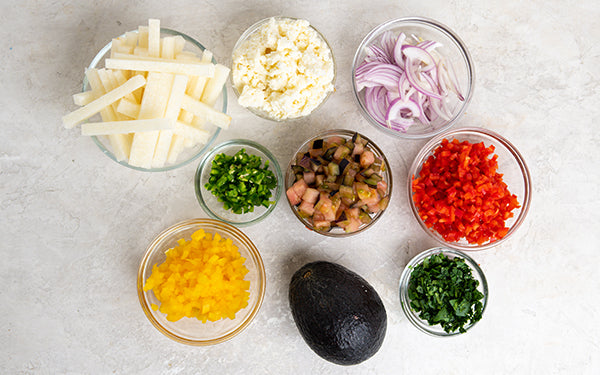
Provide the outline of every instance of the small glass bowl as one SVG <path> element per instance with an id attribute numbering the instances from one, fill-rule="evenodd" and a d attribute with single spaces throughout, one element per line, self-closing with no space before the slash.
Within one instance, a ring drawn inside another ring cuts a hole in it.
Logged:
<path id="1" fill-rule="evenodd" d="M 469 256 L 459 251 L 442 247 L 437 247 L 425 251 L 415 256 L 405 267 L 400 279 L 399 293 L 402 310 L 410 322 L 418 329 L 430 335 L 438 337 L 446 337 L 459 335 L 461 334 L 458 330 L 448 333 L 438 324 L 434 326 L 430 326 L 426 320 L 421 319 L 415 311 L 410 307 L 410 299 L 408 296 L 408 288 L 413 269 L 427 258 L 435 254 L 441 253 L 450 258 L 460 258 L 464 259 L 466 264 L 471 268 L 474 279 L 479 282 L 478 290 L 484 295 L 482 301 L 483 307 L 482 314 L 484 313 L 488 300 L 488 286 L 487 281 L 483 272 L 477 263 Z M 468 332 L 476 323 L 470 323 L 464 327 Z"/>
<path id="2" fill-rule="evenodd" d="M 445 246 L 465 251 L 471 251 L 487 249 L 500 244 L 509 239 L 524 221 L 530 206 L 532 187 L 530 174 L 523 158 L 515 146 L 497 133 L 483 128 L 470 127 L 452 130 L 438 135 L 430 140 L 418 153 L 409 170 L 407 182 L 407 188 L 409 203 L 412 212 L 422 228 L 434 239 Z M 494 154 L 498 154 L 498 168 L 497 172 L 503 175 L 503 180 L 507 185 L 510 192 L 516 195 L 521 207 L 513 209 L 514 216 L 506 221 L 506 226 L 510 229 L 503 238 L 480 245 L 468 243 L 464 238 L 457 242 L 448 242 L 432 228 L 428 228 L 421 218 L 418 210 L 413 200 L 412 183 L 414 178 L 418 176 L 423 164 L 427 159 L 441 143 L 443 139 L 465 141 L 473 143 L 483 142 L 486 147 L 495 146 Z"/>
<path id="3" fill-rule="evenodd" d="M 429 138 L 449 128 L 456 123 L 465 111 L 473 95 L 475 76 L 474 66 L 470 55 L 463 41 L 448 27 L 434 20 L 421 17 L 407 17 L 388 21 L 376 27 L 363 39 L 354 56 L 352 74 L 352 84 L 354 95 L 363 116 L 370 124 L 387 134 L 399 138 L 412 139 Z M 396 37 L 402 32 L 408 36 L 414 35 L 425 40 L 431 40 L 439 42 L 443 45 L 435 50 L 452 63 L 456 72 L 459 87 L 463 90 L 464 101 L 460 101 L 455 95 L 450 95 L 449 109 L 453 113 L 449 121 L 439 119 L 428 125 L 423 124 L 417 120 L 403 132 L 397 131 L 380 124 L 369 112 L 366 107 L 364 90 L 357 92 L 356 75 L 356 70 L 363 62 L 367 53 L 367 49 L 374 44 L 379 44 L 382 35 L 390 30 Z"/>
<path id="4" fill-rule="evenodd" d="M 166 229 L 155 238 L 148 247 L 139 267 L 137 279 L 137 287 L 139 300 L 145 314 L 151 323 L 163 334 L 171 339 L 184 344 L 199 346 L 204 346 L 216 344 L 226 341 L 237 335 L 247 327 L 259 311 L 264 298 L 266 281 L 265 268 L 259 251 L 249 238 L 237 228 L 225 223 L 210 219 L 194 219 L 181 222 Z M 204 229 L 207 233 L 218 234 L 224 238 L 230 238 L 246 260 L 244 264 L 249 271 L 244 278 L 250 282 L 248 306 L 237 312 L 234 320 L 226 318 L 219 321 L 202 323 L 199 319 L 186 317 L 174 322 L 167 321 L 165 314 L 151 309 L 151 304 L 161 305 L 152 290 L 145 292 L 143 288 L 145 282 L 151 274 L 153 266 L 160 264 L 166 260 L 165 252 L 177 245 L 177 240 L 183 238 L 189 241 L 191 234 L 200 229 Z"/>
<path id="5" fill-rule="evenodd" d="M 232 57 L 232 61 L 235 61 L 235 53 L 241 46 L 246 41 L 265 24 L 269 22 L 273 19 L 277 21 L 286 20 L 298 20 L 298 18 L 278 16 L 263 19 L 252 25 L 240 36 L 233 49 Z M 310 113 L 304 116 L 280 119 L 272 116 L 267 112 L 259 108 L 251 107 L 244 107 L 254 114 L 264 119 L 265 119 L 277 122 L 284 122 L 296 120 L 306 117 L 311 114 Z M 335 87 L 335 83 L 337 74 L 336 65 L 333 51 L 327 40 L 320 31 L 315 28 L 313 25 L 308 26 L 315 31 L 329 49 L 331 56 L 333 68 L 333 74 L 332 85 Z M 238 99 L 241 94 L 234 83 L 233 79 L 234 75 L 235 65 L 232 63 L 232 72 L 230 78 L 232 89 Z M 322 99 L 319 105 L 310 112 L 313 113 L 319 109 L 327 100 L 335 90 L 334 90 L 328 92 Z"/>
<path id="6" fill-rule="evenodd" d="M 322 139 L 334 136 L 339 136 L 346 140 L 352 138 L 356 131 L 341 129 L 335 129 L 322 132 L 304 142 L 295 153 L 287 167 L 285 179 L 285 190 L 287 191 L 295 182 L 295 175 L 293 171 L 292 166 L 296 164 L 296 157 L 297 155 L 306 153 L 315 140 Z M 370 223 L 361 225 L 357 231 L 346 233 L 341 227 L 334 227 L 328 232 L 316 230 L 311 220 L 302 216 L 299 212 L 298 208 L 289 201 L 286 195 L 286 199 L 292 211 L 295 215 L 306 228 L 319 234 L 330 237 L 346 237 L 357 234 L 371 227 L 382 216 L 386 209 L 379 211 L 371 216 L 372 220 Z M 367 145 L 374 154 L 376 158 L 380 158 L 383 162 L 383 179 L 387 184 L 386 196 L 391 199 L 393 184 L 391 170 L 387 159 L 380 148 L 372 141 L 359 133 L 360 137 L 368 142 Z"/>
<path id="7" fill-rule="evenodd" d="M 270 214 L 275 208 L 283 190 L 283 175 L 279 164 L 273 154 L 263 146 L 253 141 L 240 139 L 234 139 L 222 143 L 216 146 L 203 157 L 197 169 L 195 177 L 195 190 L 198 201 L 205 212 L 212 218 L 223 221 L 236 226 L 244 226 L 254 224 L 262 220 Z M 238 214 L 234 213 L 230 210 L 225 210 L 222 203 L 209 191 L 204 187 L 209 179 L 213 160 L 219 154 L 233 155 L 243 148 L 247 154 L 259 156 L 262 160 L 262 166 L 267 159 L 269 162 L 269 170 L 271 170 L 277 179 L 277 186 L 271 191 L 272 195 L 271 199 L 275 202 L 267 208 L 263 206 L 255 207 L 253 212 Z"/>
<path id="8" fill-rule="evenodd" d="M 91 136 L 92 139 L 102 152 L 114 161 L 126 167 L 140 171 L 151 172 L 160 172 L 175 169 L 183 166 L 196 159 L 204 153 L 216 139 L 221 129 L 213 124 L 208 123 L 203 127 L 211 134 L 206 144 L 199 144 L 193 147 L 185 147 L 179 155 L 176 163 L 166 165 L 160 168 L 150 168 L 148 169 L 130 165 L 126 160 L 118 161 L 111 148 L 109 140 L 106 136 Z M 161 38 L 167 36 L 182 36 L 186 41 L 184 51 L 189 51 L 200 55 L 206 49 L 203 45 L 194 39 L 187 35 L 170 29 L 161 28 Z M 112 45 L 112 40 L 99 51 L 90 64 L 88 69 L 103 67 L 105 59 L 110 58 L 110 53 Z M 227 91 L 224 85 L 221 95 L 218 97 L 214 108 L 226 114 L 227 106 Z M 84 76 L 83 85 L 83 92 L 90 89 L 88 80 Z M 89 120 L 91 121 L 101 121 L 100 115 L 96 115 Z M 217 62 L 213 57 L 212 62 L 216 64 Z M 132 31 L 137 33 L 137 30 Z"/>

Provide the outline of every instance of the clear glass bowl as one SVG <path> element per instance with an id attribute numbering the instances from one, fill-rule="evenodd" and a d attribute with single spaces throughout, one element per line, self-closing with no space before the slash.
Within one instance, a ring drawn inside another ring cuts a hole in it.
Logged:
<path id="1" fill-rule="evenodd" d="M 291 167 L 296 163 L 296 155 L 306 153 L 314 141 L 318 139 L 322 139 L 334 136 L 339 136 L 346 140 L 352 138 L 356 131 L 341 129 L 335 129 L 322 132 L 304 142 L 295 153 L 287 167 L 285 179 L 285 188 L 286 192 L 295 182 L 295 175 Z M 383 214 L 387 210 L 383 210 L 371 215 L 372 221 L 367 224 L 362 223 L 358 230 L 353 232 L 347 233 L 340 227 L 334 227 L 328 232 L 316 230 L 310 218 L 303 217 L 299 212 L 298 208 L 289 201 L 286 195 L 286 199 L 292 211 L 304 226 L 310 230 L 322 235 L 330 237 L 346 237 L 360 233 L 371 227 Z M 380 158 L 383 162 L 383 179 L 387 184 L 386 196 L 391 200 L 391 195 L 393 187 L 392 175 L 390 167 L 387 159 L 380 148 L 368 138 L 359 133 L 360 137 L 367 141 L 367 145 L 374 154 L 376 158 Z"/>
<path id="2" fill-rule="evenodd" d="M 232 61 L 235 61 L 234 57 L 236 52 L 240 47 L 246 41 L 265 24 L 274 19 L 278 21 L 283 20 L 298 20 L 298 18 L 278 16 L 276 17 L 271 17 L 260 20 L 251 26 L 240 36 L 233 49 L 232 56 Z M 259 108 L 251 107 L 244 107 L 254 114 L 264 119 L 279 122 L 284 122 L 291 121 L 303 118 L 311 114 L 309 114 L 304 116 L 281 119 L 273 117 L 267 112 Z M 332 84 L 335 88 L 336 75 L 336 65 L 333 51 L 327 40 L 314 26 L 310 25 L 310 28 L 314 30 L 317 34 L 327 46 L 330 52 L 333 65 L 333 77 Z M 233 80 L 234 75 L 235 65 L 232 63 L 231 85 L 236 98 L 239 98 L 240 94 Z M 327 100 L 336 89 L 328 92 L 321 100 L 320 104 L 310 112 L 312 113 L 316 112 Z"/>
<path id="3" fill-rule="evenodd" d="M 178 342 L 190 345 L 203 346 L 217 344 L 230 339 L 238 334 L 248 326 L 260 309 L 265 293 L 266 278 L 264 265 L 259 251 L 248 237 L 238 229 L 228 224 L 211 219 L 193 219 L 181 222 L 166 229 L 155 238 L 148 247 L 139 267 L 137 279 L 137 287 L 139 300 L 145 314 L 154 327 L 166 336 Z M 151 304 L 161 305 L 152 290 L 145 292 L 143 288 L 145 282 L 151 274 L 153 265 L 162 263 L 166 260 L 165 252 L 177 245 L 177 240 L 183 238 L 189 240 L 192 233 L 203 228 L 207 233 L 218 234 L 224 238 L 230 238 L 246 260 L 244 264 L 249 271 L 244 278 L 250 281 L 250 295 L 247 307 L 237 312 L 234 320 L 226 318 L 215 322 L 209 322 L 203 323 L 198 319 L 186 317 L 174 322 L 167 321 L 166 315 L 152 309 Z"/>
<path id="4" fill-rule="evenodd" d="M 187 147 L 180 153 L 176 163 L 168 164 L 163 167 L 146 169 L 130 165 L 126 160 L 117 160 L 111 148 L 110 143 L 106 136 L 91 136 L 92 139 L 102 152 L 114 161 L 126 167 L 140 171 L 151 172 L 160 172 L 175 169 L 183 166 L 196 159 L 204 153 L 216 139 L 220 131 L 220 128 L 207 122 L 204 128 L 211 134 L 206 144 L 199 144 L 193 147 Z M 173 30 L 161 28 L 161 38 L 167 36 L 182 36 L 186 41 L 184 51 L 190 51 L 199 54 L 206 49 L 202 44 L 189 36 Z M 101 49 L 87 68 L 100 68 L 104 66 L 105 59 L 110 57 L 110 51 L 112 46 L 112 42 L 110 42 Z M 227 106 L 227 91 L 225 85 L 221 94 L 217 100 L 214 108 L 226 114 Z M 83 92 L 90 89 L 88 80 L 84 76 L 83 85 Z M 88 121 L 101 121 L 100 115 L 96 115 Z M 217 62 L 213 57 L 212 62 L 216 64 Z"/>
<path id="5" fill-rule="evenodd" d="M 407 188 L 409 204 L 414 215 L 421 226 L 432 238 L 446 246 L 464 251 L 483 250 L 500 244 L 509 239 L 522 224 L 530 207 L 532 188 L 530 174 L 524 159 L 514 145 L 495 132 L 481 128 L 470 127 L 452 130 L 438 135 L 430 140 L 418 153 L 409 170 L 407 182 Z M 428 228 L 421 218 L 413 200 L 412 183 L 414 178 L 418 176 L 424 162 L 446 138 L 450 141 L 457 138 L 460 142 L 465 141 L 472 143 L 484 142 L 485 147 L 492 145 L 496 148 L 494 153 L 498 155 L 498 168 L 497 172 L 503 175 L 503 180 L 507 185 L 510 192 L 516 195 L 521 207 L 513 210 L 514 216 L 506 221 L 506 225 L 509 229 L 506 235 L 501 239 L 480 245 L 468 243 L 464 238 L 457 242 L 449 242 L 433 229 Z"/>
<path id="6" fill-rule="evenodd" d="M 273 154 L 263 146 L 253 141 L 240 139 L 234 139 L 222 143 L 216 146 L 203 157 L 197 169 L 195 177 L 195 190 L 198 201 L 205 212 L 212 218 L 223 221 L 236 226 L 244 226 L 254 224 L 262 220 L 270 214 L 275 208 L 283 190 L 283 175 L 279 164 Z M 254 155 L 258 156 L 262 159 L 263 163 L 267 160 L 269 161 L 269 170 L 271 170 L 277 179 L 277 186 L 271 191 L 272 195 L 271 199 L 275 202 L 267 208 L 263 206 L 255 207 L 254 211 L 241 214 L 237 214 L 223 208 L 223 203 L 218 201 L 216 197 L 204 187 L 209 180 L 212 163 L 216 155 L 224 153 L 228 155 L 233 155 L 243 148 L 250 155 Z"/>
<path id="7" fill-rule="evenodd" d="M 352 84 L 354 95 L 363 116 L 370 124 L 387 134 L 395 137 L 409 139 L 429 138 L 453 126 L 465 111 L 473 95 L 475 76 L 474 66 L 470 55 L 463 41 L 448 27 L 431 19 L 420 17 L 407 17 L 388 21 L 374 28 L 363 40 L 359 46 L 354 57 L 352 73 Z M 439 119 L 427 125 L 421 123 L 417 120 L 414 124 L 408 127 L 405 133 L 391 129 L 377 122 L 366 108 L 364 90 L 357 92 L 356 75 L 356 70 L 364 60 L 369 47 L 374 44 L 379 44 L 382 35 L 390 30 L 396 38 L 401 32 L 407 35 L 413 34 L 425 40 L 438 41 L 442 46 L 435 49 L 454 65 L 459 85 L 465 100 L 461 101 L 454 95 L 449 95 L 450 101 L 448 108 L 452 111 L 452 116 L 449 121 Z"/>
<path id="8" fill-rule="evenodd" d="M 421 319 L 415 311 L 413 311 L 410 305 L 410 299 L 408 296 L 408 288 L 413 268 L 421 263 L 427 258 L 435 254 L 441 253 L 450 258 L 460 258 L 464 259 L 466 264 L 471 268 L 473 277 L 479 282 L 478 290 L 482 293 L 484 297 L 481 301 L 483 305 L 482 313 L 484 313 L 488 300 L 488 286 L 487 281 L 483 272 L 477 263 L 469 256 L 459 251 L 442 247 L 437 247 L 425 251 L 414 257 L 405 267 L 400 279 L 399 294 L 402 310 L 410 322 L 418 329 L 430 335 L 438 337 L 446 337 L 459 335 L 461 334 L 458 330 L 450 333 L 445 332 L 441 325 L 430 326 L 426 320 Z M 465 330 L 469 331 L 477 322 L 464 326 Z"/>

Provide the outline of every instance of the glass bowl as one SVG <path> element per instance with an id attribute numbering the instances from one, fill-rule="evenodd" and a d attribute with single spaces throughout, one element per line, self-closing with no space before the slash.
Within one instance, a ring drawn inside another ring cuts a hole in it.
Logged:
<path id="1" fill-rule="evenodd" d="M 523 158 L 514 145 L 495 132 L 481 128 L 470 127 L 452 130 L 438 135 L 430 140 L 418 153 L 409 170 L 407 182 L 407 188 L 409 204 L 412 212 L 422 228 L 433 238 L 445 246 L 465 251 L 482 250 L 498 245 L 509 239 L 522 224 L 529 210 L 532 190 L 530 174 Z M 514 216 L 505 221 L 505 226 L 510 229 L 503 238 L 487 242 L 480 245 L 468 243 L 464 238 L 457 242 L 446 241 L 440 234 L 426 225 L 419 215 L 419 211 L 413 200 L 412 183 L 415 177 L 418 177 L 423 164 L 427 159 L 441 143 L 443 139 L 463 141 L 468 141 L 473 144 L 483 142 L 486 148 L 491 145 L 495 146 L 494 154 L 498 155 L 498 168 L 497 172 L 503 175 L 503 182 L 507 184 L 508 189 L 511 193 L 516 195 L 521 207 L 513 209 Z"/>
<path id="2" fill-rule="evenodd" d="M 324 94 L 319 103 L 308 113 L 300 116 L 280 118 L 275 116 L 267 111 L 255 106 L 245 106 L 249 111 L 258 116 L 265 119 L 278 122 L 282 122 L 300 119 L 305 117 L 313 113 L 321 107 L 335 90 L 336 70 L 336 66 L 333 51 L 326 39 L 314 26 L 309 25 L 309 28 L 312 29 L 327 48 L 330 56 L 332 68 L 333 69 L 331 83 L 333 89 Z M 236 60 L 236 54 L 242 45 L 248 41 L 260 28 L 273 20 L 276 22 L 286 20 L 297 21 L 300 19 L 289 17 L 271 17 L 260 20 L 248 28 L 240 37 L 233 48 L 232 59 L 231 85 L 234 93 L 239 100 L 241 93 L 239 88 L 242 84 L 235 84 L 235 78 L 237 69 Z"/>
<path id="3" fill-rule="evenodd" d="M 106 136 L 92 136 L 91 138 L 104 154 L 114 161 L 126 167 L 140 171 L 151 172 L 160 172 L 175 169 L 183 166 L 198 158 L 207 150 L 217 137 L 221 128 L 207 122 L 202 128 L 210 133 L 206 144 L 198 144 L 192 147 L 185 147 L 179 155 L 176 162 L 160 168 L 142 168 L 128 164 L 127 160 L 118 160 L 113 152 L 109 141 Z M 161 38 L 167 36 L 181 36 L 186 40 L 184 51 L 190 51 L 199 55 L 206 49 L 203 45 L 194 39 L 187 35 L 173 30 L 161 28 Z M 105 58 L 110 58 L 110 54 L 112 45 L 112 40 L 98 52 L 87 69 L 104 67 Z M 220 96 L 218 97 L 214 108 L 226 114 L 227 106 L 227 91 L 225 85 Z M 83 87 L 83 92 L 90 89 L 88 80 L 84 76 Z M 100 115 L 96 115 L 88 121 L 101 121 Z M 212 61 L 215 65 L 217 62 L 213 57 Z M 133 31 L 137 33 L 137 29 Z"/>
<path id="4" fill-rule="evenodd" d="M 283 190 L 283 175 L 279 164 L 273 154 L 263 146 L 253 141 L 240 139 L 234 139 L 222 143 L 216 146 L 203 157 L 197 169 L 195 177 L 195 190 L 198 201 L 205 212 L 212 218 L 223 221 L 236 226 L 244 226 L 254 224 L 262 220 L 270 214 L 275 208 Z M 238 214 L 234 213 L 230 210 L 225 210 L 222 203 L 209 191 L 204 187 L 209 179 L 213 161 L 216 156 L 223 153 L 233 156 L 232 155 L 244 148 L 247 154 L 259 156 L 262 160 L 262 166 L 267 159 L 269 162 L 269 170 L 273 172 L 277 180 L 277 186 L 271 190 L 272 195 L 271 200 L 275 202 L 267 208 L 263 206 L 255 207 L 253 212 Z"/>
<path id="5" fill-rule="evenodd" d="M 400 279 L 399 294 L 402 310 L 410 322 L 418 329 L 430 335 L 438 337 L 446 337 L 459 335 L 461 334 L 458 330 L 449 333 L 444 331 L 440 324 L 430 326 L 428 322 L 420 318 L 410 305 L 410 299 L 408 295 L 408 289 L 410 282 L 412 271 L 417 265 L 422 263 L 427 258 L 435 254 L 441 253 L 450 258 L 459 258 L 464 259 L 465 263 L 471 268 L 472 272 L 473 278 L 479 282 L 478 290 L 483 294 L 482 305 L 482 314 L 484 313 L 488 300 L 488 286 L 487 281 L 483 272 L 477 263 L 469 256 L 459 251 L 442 247 L 437 247 L 425 251 L 417 255 L 405 266 Z M 469 323 L 463 327 L 467 332 L 478 323 Z"/>
<path id="6" fill-rule="evenodd" d="M 387 134 L 395 137 L 409 139 L 429 138 L 449 128 L 457 122 L 466 109 L 472 97 L 474 87 L 475 75 L 472 59 L 463 41 L 451 30 L 446 26 L 436 21 L 427 18 L 417 17 L 407 17 L 388 21 L 378 26 L 368 33 L 359 46 L 354 56 L 352 74 L 352 85 L 355 98 L 361 113 L 370 124 Z M 407 128 L 405 132 L 394 130 L 376 120 L 367 109 L 365 98 L 365 90 L 358 91 L 356 79 L 356 70 L 363 62 L 370 47 L 380 42 L 382 36 L 390 31 L 396 39 L 401 32 L 408 36 L 414 35 L 425 40 L 431 40 L 443 44 L 435 50 L 453 65 L 464 100 L 460 101 L 456 95 L 449 95 L 448 109 L 451 113 L 448 120 L 439 118 L 428 124 L 423 123 L 417 120 Z"/>
<path id="7" fill-rule="evenodd" d="M 335 136 L 341 137 L 346 140 L 351 139 L 356 133 L 363 139 L 367 141 L 368 146 L 375 156 L 381 160 L 382 164 L 381 172 L 383 179 L 387 184 L 385 196 L 389 199 L 391 199 L 393 184 L 391 170 L 387 159 L 380 148 L 368 138 L 361 134 L 354 131 L 342 129 L 335 129 L 322 132 L 304 142 L 294 155 L 287 168 L 285 179 L 285 186 L 286 192 L 295 182 L 295 174 L 292 167 L 296 164 L 296 157 L 307 152 L 315 140 L 324 139 Z M 363 223 L 356 231 L 347 233 L 340 227 L 335 226 L 328 231 L 317 230 L 311 218 L 304 217 L 299 211 L 298 207 L 293 204 L 286 195 L 288 203 L 292 211 L 304 226 L 310 230 L 322 235 L 332 237 L 346 237 L 360 233 L 369 228 L 382 216 L 386 209 L 383 209 L 376 213 L 370 215 L 372 219 L 370 223 Z"/>
<path id="8" fill-rule="evenodd" d="M 190 345 L 203 346 L 217 344 L 230 339 L 238 334 L 246 328 L 257 314 L 262 304 L 265 292 L 266 279 L 264 265 L 259 251 L 249 238 L 242 232 L 229 224 L 210 219 L 193 219 L 178 223 L 166 229 L 155 238 L 148 247 L 139 267 L 137 279 L 137 287 L 139 300 L 145 314 L 154 327 L 166 336 L 178 342 Z M 165 252 L 177 245 L 177 240 L 183 238 L 189 240 L 192 233 L 203 228 L 207 233 L 218 234 L 224 238 L 230 238 L 246 260 L 244 264 L 249 271 L 244 278 L 250 282 L 248 306 L 236 313 L 235 319 L 226 318 L 217 321 L 202 323 L 199 319 L 186 317 L 174 322 L 167 321 L 165 314 L 151 308 L 152 304 L 161 305 L 152 290 L 145 292 L 143 288 L 145 282 L 151 274 L 153 266 L 163 263 L 166 259 Z"/>

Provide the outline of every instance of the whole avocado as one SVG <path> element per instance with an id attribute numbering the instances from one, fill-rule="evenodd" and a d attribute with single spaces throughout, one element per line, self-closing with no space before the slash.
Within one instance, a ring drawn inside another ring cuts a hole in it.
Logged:
<path id="1" fill-rule="evenodd" d="M 289 302 L 294 320 L 302 336 L 311 349 L 324 359 L 340 365 L 354 365 L 362 362 L 374 355 L 382 345 L 387 327 L 387 315 L 381 299 L 369 283 L 357 274 L 338 264 L 322 261 L 317 261 L 305 265 L 293 274 L 289 289 Z"/>

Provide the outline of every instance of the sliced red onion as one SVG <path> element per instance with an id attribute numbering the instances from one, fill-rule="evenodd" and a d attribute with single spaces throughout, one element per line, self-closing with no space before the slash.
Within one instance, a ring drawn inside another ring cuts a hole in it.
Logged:
<path id="1" fill-rule="evenodd" d="M 427 71 L 433 69 L 437 67 L 436 63 L 432 56 L 424 49 L 417 46 L 405 45 L 402 48 L 402 52 L 406 57 L 408 59 L 412 60 L 412 62 L 420 62 L 426 64 L 422 68 L 422 70 Z"/>
<path id="2" fill-rule="evenodd" d="M 420 105 L 411 99 L 406 101 L 399 98 L 390 103 L 386 115 L 386 125 L 389 127 L 404 127 L 404 132 L 406 128 L 414 123 L 414 118 L 418 118 L 421 114 Z"/>
<path id="3" fill-rule="evenodd" d="M 380 86 L 378 87 L 367 87 L 365 90 L 365 105 L 368 111 L 379 124 L 385 126 L 385 118 L 387 110 L 386 109 L 387 104 L 385 96 L 385 89 Z"/>
<path id="4" fill-rule="evenodd" d="M 398 38 L 395 45 L 394 52 L 394 57 L 395 63 L 399 66 L 403 66 L 404 64 L 404 56 L 402 52 L 402 48 L 406 39 L 406 35 L 402 32 L 398 37 Z"/>
<path id="5" fill-rule="evenodd" d="M 457 75 L 453 65 L 450 61 L 444 61 L 444 62 L 449 68 L 446 72 L 451 84 L 450 86 L 461 101 L 465 100 L 461 92 L 463 92 L 462 91 L 459 86 Z"/>
<path id="6" fill-rule="evenodd" d="M 455 93 L 460 101 L 464 101 L 453 66 L 444 60 L 436 50 L 443 44 L 429 40 L 423 40 L 413 35 L 408 37 L 402 32 L 398 37 L 394 37 L 391 31 L 383 33 L 379 45 L 369 45 L 364 61 L 355 71 L 355 80 L 358 91 L 365 90 L 365 107 L 376 122 L 391 129 L 404 132 L 417 120 L 424 125 L 428 125 L 438 120 L 451 120 L 452 112 L 448 106 L 450 92 Z"/>
<path id="7" fill-rule="evenodd" d="M 415 73 L 416 69 L 416 64 L 410 60 L 412 59 L 406 59 L 405 66 L 406 77 L 410 83 L 415 89 L 423 94 L 433 98 L 441 100 L 443 98 L 437 93 L 431 90 L 433 89 L 424 87 L 423 83 L 419 80 Z"/>
<path id="8" fill-rule="evenodd" d="M 383 63 L 392 64 L 393 62 L 394 61 L 390 60 L 386 53 L 385 53 L 381 47 L 375 45 L 371 45 L 368 49 L 367 58 L 366 56 L 365 61 L 377 61 Z"/>
<path id="9" fill-rule="evenodd" d="M 385 31 L 387 32 L 384 32 L 381 38 L 381 45 L 383 50 L 391 61 L 393 61 L 394 51 L 395 46 L 396 42 L 396 38 L 394 36 L 393 32 L 389 31 Z"/>

